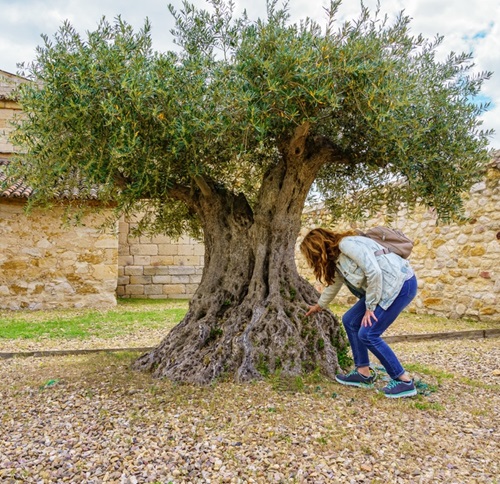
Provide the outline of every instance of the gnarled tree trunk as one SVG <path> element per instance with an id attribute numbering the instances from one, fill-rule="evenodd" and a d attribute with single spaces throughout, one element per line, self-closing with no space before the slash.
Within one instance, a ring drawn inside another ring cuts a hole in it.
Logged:
<path id="1" fill-rule="evenodd" d="M 296 135 L 289 143 L 282 159 L 265 175 L 257 204 L 252 210 L 243 196 L 236 196 L 207 185 L 202 187 L 203 195 L 199 196 L 198 207 L 203 224 L 206 255 L 202 280 L 185 317 L 167 336 L 159 346 L 136 361 L 135 368 L 151 371 L 156 377 L 166 377 L 172 380 L 205 384 L 225 374 L 241 382 L 258 378 L 280 369 L 282 375 L 296 375 L 317 369 L 331 378 L 339 370 L 337 350 L 346 346 L 337 319 L 328 310 L 304 319 L 308 305 L 315 303 L 318 295 L 314 288 L 298 274 L 295 263 L 294 251 L 305 199 L 319 167 L 332 156 L 331 150 L 313 144 L 306 150 L 306 134 L 301 138 L 299 129 Z"/>

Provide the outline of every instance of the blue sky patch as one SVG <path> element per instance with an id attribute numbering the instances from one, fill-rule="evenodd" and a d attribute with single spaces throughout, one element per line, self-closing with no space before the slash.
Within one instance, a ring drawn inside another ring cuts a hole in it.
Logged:
<path id="1" fill-rule="evenodd" d="M 492 20 L 489 24 L 487 28 L 480 31 L 471 36 L 466 34 L 463 38 L 463 39 L 469 42 L 473 42 L 482 39 L 486 38 L 491 32 L 495 24 Z"/>
<path id="2" fill-rule="evenodd" d="M 495 103 L 494 103 L 492 98 L 481 93 L 478 95 L 470 98 L 470 100 L 473 104 L 478 105 L 482 104 L 485 105 L 486 103 L 490 103 L 486 111 L 490 111 L 494 109 L 495 107 Z"/>

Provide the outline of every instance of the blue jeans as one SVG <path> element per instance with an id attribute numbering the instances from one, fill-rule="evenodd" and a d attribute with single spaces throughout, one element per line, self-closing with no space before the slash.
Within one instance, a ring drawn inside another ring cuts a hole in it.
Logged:
<path id="1" fill-rule="evenodd" d="M 345 313 L 342 319 L 350 344 L 356 368 L 369 366 L 368 350 L 377 357 L 392 379 L 398 379 L 405 371 L 393 351 L 381 337 L 384 332 L 396 319 L 403 310 L 415 297 L 417 290 L 417 281 L 415 275 L 405 282 L 398 296 L 386 311 L 378 305 L 374 312 L 379 321 L 372 320 L 372 326 L 362 327 L 361 322 L 366 310 L 365 297 L 359 299 L 357 303 Z"/>

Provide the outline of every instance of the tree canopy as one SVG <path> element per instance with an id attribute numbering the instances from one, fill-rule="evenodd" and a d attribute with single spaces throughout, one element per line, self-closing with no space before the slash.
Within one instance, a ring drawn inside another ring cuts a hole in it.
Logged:
<path id="1" fill-rule="evenodd" d="M 66 21 L 52 39 L 43 35 L 44 45 L 38 47 L 35 61 L 26 66 L 25 75 L 35 82 L 19 87 L 20 103 L 27 116 L 19 125 L 13 140 L 23 149 L 22 161 L 11 168 L 36 189 L 35 203 L 50 200 L 61 187 L 84 176 L 87 186 L 100 185 L 102 200 L 117 203 L 117 213 L 136 211 L 148 199 L 149 214 L 142 227 L 176 234 L 198 227 L 198 217 L 190 201 L 194 189 L 205 190 L 207 182 L 242 196 L 253 206 L 264 175 L 283 154 L 283 145 L 300 126 L 308 137 L 322 137 L 342 163 L 325 162 L 316 177 L 315 190 L 324 197 L 335 215 L 358 218 L 385 205 L 394 212 L 403 201 L 411 206 L 418 201 L 435 208 L 444 219 L 460 211 L 462 192 L 476 181 L 487 158 L 488 131 L 482 130 L 479 115 L 488 107 L 473 101 L 490 72 L 472 74 L 472 55 L 451 53 L 444 62 L 435 59 L 440 37 L 430 40 L 410 34 L 410 19 L 402 14 L 392 24 L 378 12 L 362 7 L 359 19 L 338 24 L 335 18 L 340 1 L 332 1 L 325 11 L 325 27 L 309 19 L 290 25 L 287 7 L 278 8 L 276 0 L 268 1 L 266 19 L 251 20 L 244 14 L 235 19 L 232 1 L 209 0 L 210 10 L 198 9 L 186 2 L 178 12 L 169 6 L 176 23 L 171 35 L 179 48 L 162 53 L 153 50 L 148 20 L 138 33 L 119 17 L 112 24 L 103 18 L 95 31 L 82 36 Z M 398 181 L 388 190 L 387 181 Z"/>

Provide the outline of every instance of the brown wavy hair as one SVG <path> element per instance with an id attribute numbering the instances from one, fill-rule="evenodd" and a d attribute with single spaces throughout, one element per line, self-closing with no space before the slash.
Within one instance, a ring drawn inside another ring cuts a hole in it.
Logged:
<path id="1" fill-rule="evenodd" d="M 317 279 L 321 282 L 330 285 L 334 282 L 336 263 L 340 254 L 339 243 L 345 236 L 358 235 L 355 231 L 350 230 L 345 232 L 339 233 L 323 228 L 317 228 L 310 231 L 305 237 L 300 245 L 300 249 L 314 273 Z"/>

